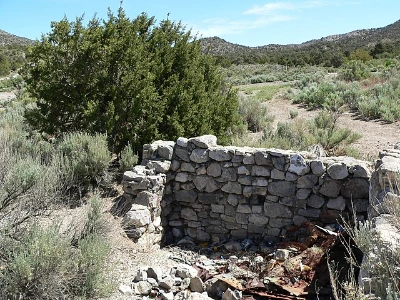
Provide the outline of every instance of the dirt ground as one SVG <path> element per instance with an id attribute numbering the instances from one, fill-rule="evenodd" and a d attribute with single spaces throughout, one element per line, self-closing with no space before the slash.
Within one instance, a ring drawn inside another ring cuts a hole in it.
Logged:
<path id="1" fill-rule="evenodd" d="M 353 131 L 362 135 L 362 137 L 355 143 L 353 145 L 360 153 L 361 158 L 367 160 L 373 160 L 377 159 L 380 151 L 393 147 L 395 143 L 400 142 L 400 122 L 392 123 L 387 123 L 377 120 L 364 121 L 355 113 L 347 111 L 341 114 L 338 120 L 339 127 L 340 126 L 351 129 Z M 271 115 L 275 116 L 274 125 L 278 124 L 276 123 L 290 120 L 289 112 L 292 110 L 298 111 L 298 115 L 297 118 L 311 119 L 317 115 L 319 111 L 317 110 L 309 110 L 301 105 L 293 104 L 289 100 L 285 99 L 282 94 L 278 93 L 270 101 L 266 102 Z M 281 83 L 265 83 L 263 84 L 257 84 L 257 86 L 274 85 Z"/>

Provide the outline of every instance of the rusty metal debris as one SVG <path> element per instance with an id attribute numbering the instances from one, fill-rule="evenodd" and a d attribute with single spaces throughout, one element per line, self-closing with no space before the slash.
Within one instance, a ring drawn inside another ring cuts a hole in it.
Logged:
<path id="1" fill-rule="evenodd" d="M 297 299 L 307 299 L 318 292 L 327 294 L 331 293 L 326 255 L 327 251 L 339 242 L 338 234 L 332 231 L 307 222 L 288 231 L 283 241 L 274 245 L 271 253 L 243 251 L 237 253 L 229 260 L 230 253 L 223 253 L 216 259 L 218 263 L 215 270 L 217 274 L 211 274 L 202 270 L 203 277 L 211 276 L 225 283 L 232 289 L 242 291 L 244 299 L 280 299 L 284 300 Z M 197 264 L 197 268 L 201 269 L 202 264 Z"/>

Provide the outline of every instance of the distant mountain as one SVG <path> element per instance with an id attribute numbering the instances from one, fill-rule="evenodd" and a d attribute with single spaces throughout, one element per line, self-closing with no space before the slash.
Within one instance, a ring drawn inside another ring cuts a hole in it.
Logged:
<path id="1" fill-rule="evenodd" d="M 27 38 L 17 36 L 9 33 L 2 30 L 0 30 L 0 46 L 17 45 L 21 45 L 23 46 L 32 44 L 34 41 Z"/>
<path id="2" fill-rule="evenodd" d="M 358 30 L 343 34 L 333 35 L 305 42 L 301 44 L 280 45 L 272 44 L 255 47 L 249 47 L 232 43 L 218 37 L 203 38 L 200 41 L 204 52 L 221 57 L 228 57 L 234 61 L 233 58 L 240 56 L 241 60 L 254 62 L 254 58 L 262 60 L 271 54 L 275 57 L 280 56 L 297 55 L 300 53 L 321 52 L 339 53 L 344 54 L 360 48 L 370 51 L 379 43 L 391 45 L 399 49 L 400 47 L 400 20 L 385 27 L 369 29 Z"/>

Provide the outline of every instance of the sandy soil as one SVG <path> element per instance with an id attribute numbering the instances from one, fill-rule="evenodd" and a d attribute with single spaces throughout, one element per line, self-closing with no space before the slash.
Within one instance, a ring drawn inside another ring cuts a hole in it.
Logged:
<path id="1" fill-rule="evenodd" d="M 367 121 L 360 119 L 356 113 L 348 112 L 348 111 L 341 114 L 338 120 L 339 127 L 340 126 L 348 128 L 362 135 L 362 138 L 352 145 L 360 152 L 361 158 L 368 160 L 376 159 L 381 151 L 385 149 L 392 148 L 394 144 L 400 141 L 400 122 L 392 123 L 387 123 L 376 120 Z M 283 95 L 279 93 L 270 100 L 267 103 L 270 113 L 275 116 L 274 126 L 279 122 L 290 120 L 289 112 L 292 110 L 298 110 L 298 118 L 309 119 L 313 118 L 318 114 L 319 110 L 308 110 L 301 105 L 293 104 L 288 100 L 284 99 Z M 278 83 L 266 83 L 264 84 L 256 84 L 258 86 L 280 84 Z"/>

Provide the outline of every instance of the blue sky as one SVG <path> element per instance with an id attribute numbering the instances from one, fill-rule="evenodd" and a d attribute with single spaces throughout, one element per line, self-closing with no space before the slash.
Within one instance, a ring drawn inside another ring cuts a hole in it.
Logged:
<path id="1" fill-rule="evenodd" d="M 146 12 L 149 16 L 155 16 L 158 21 L 166 18 L 168 13 L 171 20 L 180 21 L 195 33 L 197 32 L 204 37 L 211 36 L 218 36 L 228 41 L 248 46 L 260 46 L 268 44 L 283 44 L 300 43 L 334 34 L 346 33 L 358 29 L 376 28 L 388 25 L 400 19 L 400 0 L 287 0 L 277 1 L 255 0 L 196 0 L 123 0 L 123 6 L 129 18 L 134 18 L 142 12 Z M 78 16 L 85 14 L 85 20 L 90 19 L 96 13 L 99 18 L 107 18 L 107 10 L 109 6 L 114 13 L 118 9 L 120 0 L 0 0 L 0 29 L 10 33 L 34 39 L 39 39 L 42 33 L 48 33 L 50 29 L 50 21 L 60 21 L 65 14 L 70 21 L 74 20 Z"/>

